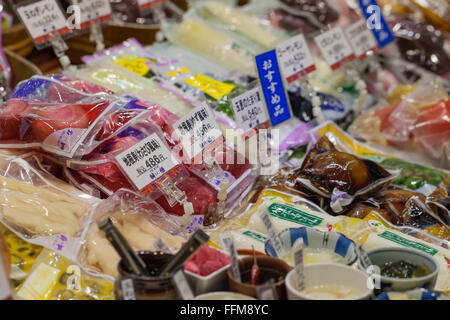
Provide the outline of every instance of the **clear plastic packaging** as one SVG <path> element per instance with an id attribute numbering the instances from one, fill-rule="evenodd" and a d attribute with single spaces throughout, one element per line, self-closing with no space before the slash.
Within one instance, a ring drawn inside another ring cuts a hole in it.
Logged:
<path id="1" fill-rule="evenodd" d="M 327 137 L 322 137 L 317 142 L 309 151 L 305 158 L 301 167 L 297 169 L 293 170 L 292 174 L 288 176 L 286 183 L 290 187 L 302 190 L 309 190 L 313 195 L 319 199 L 319 203 L 331 213 L 336 214 L 342 213 L 348 206 L 356 200 L 369 197 L 369 196 L 377 193 L 393 181 L 395 177 L 373 161 L 361 159 L 354 155 L 344 152 L 338 150 Z"/>
<path id="2" fill-rule="evenodd" d="M 91 91 L 99 91 L 97 86 L 88 87 L 85 83 L 77 80 L 63 81 L 49 77 L 35 76 L 19 85 L 12 96 L 2 107 L 0 117 L 0 124 L 2 128 L 0 146 L 4 148 L 39 148 L 56 155 L 71 158 L 78 158 L 89 153 L 116 133 L 120 133 L 125 123 L 136 121 L 146 113 L 145 107 L 137 110 L 131 115 L 126 101 L 119 97 L 115 97 L 104 92 L 88 93 L 74 89 L 70 85 Z"/>
<path id="3" fill-rule="evenodd" d="M 80 260 L 83 266 L 87 267 L 91 272 L 100 272 L 114 277 L 118 275 L 117 267 L 120 257 L 107 239 L 102 231 L 97 227 L 97 223 L 104 218 L 110 217 L 115 225 L 121 232 L 130 244 L 136 251 L 143 250 L 158 251 L 154 244 L 160 237 L 171 250 L 178 250 L 186 240 L 185 233 L 176 219 L 168 215 L 157 203 L 129 190 L 121 189 L 97 206 L 91 218 L 91 223 L 84 239 L 83 245 L 79 255 Z"/>

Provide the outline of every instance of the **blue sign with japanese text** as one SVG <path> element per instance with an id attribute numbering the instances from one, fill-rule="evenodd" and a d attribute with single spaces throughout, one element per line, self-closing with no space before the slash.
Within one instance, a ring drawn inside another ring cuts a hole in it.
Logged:
<path id="1" fill-rule="evenodd" d="M 292 117 L 287 98 L 279 66 L 275 49 L 256 56 L 255 59 L 261 85 L 271 121 L 273 127 L 291 118 Z"/>
<path id="2" fill-rule="evenodd" d="M 381 8 L 375 0 L 358 0 L 360 6 L 364 14 L 368 27 L 373 33 L 378 43 L 380 48 L 382 48 L 394 41 L 394 36 L 391 31 L 382 13 Z"/>

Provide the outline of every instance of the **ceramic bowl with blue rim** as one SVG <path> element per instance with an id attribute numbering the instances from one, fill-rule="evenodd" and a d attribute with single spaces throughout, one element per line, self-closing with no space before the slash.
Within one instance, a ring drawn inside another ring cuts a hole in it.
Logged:
<path id="1" fill-rule="evenodd" d="M 450 300 L 450 297 L 444 294 L 437 292 L 424 289 L 415 289 L 410 291 L 400 292 L 389 292 L 383 293 L 376 298 L 376 300 Z"/>
<path id="2" fill-rule="evenodd" d="M 323 232 L 312 228 L 304 227 L 300 228 L 294 228 L 286 229 L 279 233 L 278 236 L 282 244 L 284 251 L 288 252 L 299 238 L 303 238 L 303 240 L 305 247 L 313 249 L 323 249 L 331 251 L 342 257 L 347 265 L 351 265 L 357 261 L 357 255 L 356 246 L 354 242 L 338 232 Z M 275 250 L 270 240 L 268 240 L 265 245 L 265 250 L 267 255 L 276 257 L 277 255 Z"/>
<path id="3" fill-rule="evenodd" d="M 417 249 L 405 247 L 381 247 L 368 250 L 367 253 L 372 264 L 381 268 L 387 264 L 397 263 L 403 261 L 417 266 L 426 267 L 428 271 L 425 275 L 419 277 L 407 278 L 402 278 L 388 277 L 381 274 L 378 276 L 380 283 L 380 287 L 375 289 L 375 293 L 378 294 L 382 292 L 405 292 L 413 289 L 420 288 L 431 290 L 434 288 L 439 271 L 439 262 L 432 256 Z M 361 264 L 360 260 L 357 265 L 361 270 L 365 271 Z"/>

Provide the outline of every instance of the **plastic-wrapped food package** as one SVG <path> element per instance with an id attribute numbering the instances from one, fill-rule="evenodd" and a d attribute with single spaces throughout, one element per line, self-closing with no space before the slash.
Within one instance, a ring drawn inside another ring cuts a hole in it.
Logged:
<path id="1" fill-rule="evenodd" d="M 408 95 L 400 104 L 389 107 L 379 109 L 368 114 L 362 115 L 351 125 L 350 130 L 351 133 L 370 142 L 398 147 L 404 150 L 417 150 L 424 149 L 429 158 L 434 161 L 437 165 L 448 162 L 445 151 L 445 146 L 450 137 L 450 130 L 448 118 L 449 110 L 450 106 L 447 93 L 441 85 L 420 85 L 415 88 L 414 92 Z"/>
<path id="2" fill-rule="evenodd" d="M 159 10 L 161 14 L 168 18 L 179 18 L 183 11 L 170 1 L 161 1 L 161 3 L 154 2 L 152 3 L 157 5 L 151 10 L 142 12 L 139 7 L 140 2 L 136 0 L 116 0 L 111 3 L 111 7 L 113 11 L 114 18 L 118 20 L 129 23 L 134 23 L 148 25 L 156 25 L 159 21 L 159 16 L 154 10 Z"/>
<path id="3" fill-rule="evenodd" d="M 190 19 L 186 18 L 179 24 L 162 23 L 162 28 L 167 38 L 174 43 L 184 46 L 197 53 L 232 71 L 237 70 L 245 74 L 254 75 L 255 73 L 253 65 L 253 57 L 258 49 L 252 48 L 248 48 L 231 37 L 226 34 L 212 28 L 205 23 L 197 19 Z"/>
<path id="4" fill-rule="evenodd" d="M 53 78 L 35 76 L 30 79 L 19 84 L 12 96 L 3 106 L 1 110 L 0 120 L 2 131 L 0 145 L 6 148 L 32 148 L 39 147 L 48 152 L 65 157 L 80 157 L 89 153 L 110 137 L 122 129 L 123 124 L 110 125 L 112 119 L 120 118 L 123 114 L 128 112 L 123 100 L 103 92 L 92 94 L 83 92 L 72 88 L 67 84 L 78 85 L 75 81 L 65 83 Z M 144 114 L 141 109 L 141 114 L 135 113 L 132 118 L 128 117 L 127 121 L 135 121 Z"/>
<path id="5" fill-rule="evenodd" d="M 279 36 L 277 37 L 273 30 L 263 25 L 257 18 L 250 16 L 235 8 L 222 2 L 216 1 L 201 1 L 192 10 L 195 15 L 202 18 L 206 22 L 211 24 L 218 28 L 222 28 L 229 31 L 233 32 L 250 40 L 261 46 L 262 48 L 269 49 L 275 46 L 281 39 Z M 189 12 L 186 14 L 189 16 Z"/>
<path id="6" fill-rule="evenodd" d="M 423 12 L 428 22 L 438 28 L 445 32 L 450 32 L 450 27 L 448 22 L 450 18 L 450 5 L 448 1 L 438 0 L 410 0 L 409 2 L 415 5 L 420 8 Z"/>
<path id="7" fill-rule="evenodd" d="M 330 141 L 327 137 L 322 137 L 309 151 L 305 158 L 301 167 L 294 170 L 288 177 L 286 183 L 290 187 L 302 190 L 309 190 L 314 196 L 319 197 L 321 205 L 330 208 L 330 212 L 334 214 L 342 213 L 343 210 L 357 199 L 366 198 L 378 192 L 384 188 L 396 178 L 373 161 L 362 159 L 350 153 L 339 151 Z"/>
<path id="8" fill-rule="evenodd" d="M 356 140 L 344 132 L 333 123 L 326 123 L 313 129 L 313 133 L 319 136 L 326 136 L 336 145 L 343 149 L 346 149 L 362 157 L 376 162 L 387 170 L 397 172 L 397 177 L 392 184 L 404 189 L 407 189 L 428 195 L 436 189 L 444 180 L 449 173 L 444 170 L 435 169 L 431 166 L 422 165 L 414 162 L 418 155 L 409 152 L 407 153 L 399 152 L 398 149 L 392 148 L 380 151 L 372 146 L 364 144 Z"/>
<path id="9" fill-rule="evenodd" d="M 396 43 L 400 54 L 403 59 L 407 61 L 415 64 L 429 71 L 442 76 L 448 76 L 450 69 L 450 58 L 444 48 L 445 37 L 441 32 L 430 25 L 402 18 L 391 19 L 389 23 L 396 38 Z M 390 56 L 393 54 L 394 46 L 387 55 Z"/>
<path id="10" fill-rule="evenodd" d="M 24 278 L 28 275 L 36 259 L 42 250 L 41 246 L 34 245 L 30 243 L 25 241 L 16 235 L 12 232 L 5 228 L 3 235 L 7 246 L 9 251 L 9 257 L 11 270 L 10 277 L 13 281 L 13 286 L 16 287 L 22 283 Z M 4 227 L 0 226 L 0 229 Z"/>
<path id="11" fill-rule="evenodd" d="M 118 275 L 117 267 L 120 257 L 105 236 L 103 232 L 99 230 L 96 223 L 109 216 L 113 222 L 130 244 L 136 251 L 143 250 L 159 250 L 155 247 L 155 243 L 160 237 L 170 249 L 175 251 L 179 249 L 185 241 L 184 234 L 177 221 L 172 217 L 168 216 L 162 208 L 158 204 L 135 193 L 128 190 L 119 190 L 96 208 L 92 218 L 92 222 L 86 235 L 83 246 L 80 252 L 80 259 L 82 265 L 95 272 L 100 272 L 114 277 Z"/>
<path id="12" fill-rule="evenodd" d="M 441 217 L 437 211 L 432 209 L 427 203 L 426 197 L 420 193 L 399 189 L 384 191 L 375 197 L 363 204 L 358 204 L 346 214 L 348 216 L 365 220 L 376 225 L 383 225 L 389 228 L 395 229 L 411 235 L 442 246 L 446 248 L 450 248 L 450 230 L 448 217 Z"/>
<path id="13" fill-rule="evenodd" d="M 2 202 L 0 215 L 2 223 L 21 238 L 34 244 L 50 248 L 69 258 L 75 255 L 80 243 L 80 237 L 84 222 L 88 219 L 91 209 L 98 204 L 99 200 L 86 194 L 59 180 L 45 172 L 38 171 L 23 159 L 17 158 L 11 160 L 8 166 L 1 174 L 1 192 Z"/>
<path id="14" fill-rule="evenodd" d="M 44 249 L 40 254 L 35 261 L 33 266 L 27 278 L 16 290 L 15 295 L 17 299 L 24 300 L 114 300 L 114 286 L 112 282 L 98 277 L 92 276 L 82 271 L 80 267 L 75 263 L 65 258 L 50 250 Z"/>

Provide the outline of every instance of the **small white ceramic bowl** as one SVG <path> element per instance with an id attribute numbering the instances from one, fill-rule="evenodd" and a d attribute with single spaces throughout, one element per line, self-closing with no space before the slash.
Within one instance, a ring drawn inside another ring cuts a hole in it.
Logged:
<path id="1" fill-rule="evenodd" d="M 195 297 L 195 300 L 256 300 L 255 298 L 241 294 L 232 292 L 210 292 L 212 293 L 203 294 Z"/>
<path id="2" fill-rule="evenodd" d="M 338 285 L 343 285 L 347 287 L 353 288 L 363 293 L 350 300 L 366 300 L 371 298 L 373 294 L 373 290 L 369 289 L 367 285 L 368 279 L 368 275 L 363 272 L 346 265 L 338 264 L 329 264 L 322 263 L 318 264 L 304 265 L 304 271 L 305 287 L 309 287 L 316 286 L 333 284 Z M 295 269 L 292 269 L 288 274 L 285 281 L 289 300 L 322 300 L 310 296 L 298 290 L 296 285 L 297 275 Z"/>

